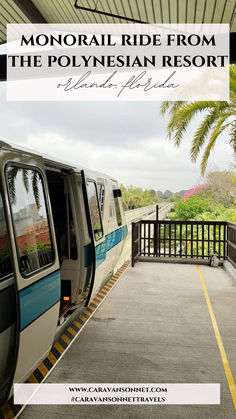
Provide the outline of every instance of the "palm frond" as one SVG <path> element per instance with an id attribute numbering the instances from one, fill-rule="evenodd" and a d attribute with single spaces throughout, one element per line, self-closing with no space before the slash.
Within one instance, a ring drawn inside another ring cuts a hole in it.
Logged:
<path id="1" fill-rule="evenodd" d="M 192 161 L 196 161 L 197 158 L 204 145 L 209 137 L 209 142 L 206 147 L 203 156 L 201 166 L 203 172 L 205 172 L 207 160 L 218 136 L 227 128 L 231 128 L 229 139 L 230 142 L 233 146 L 235 155 L 236 157 L 236 122 L 232 121 L 232 117 L 236 115 L 236 65 L 230 65 L 230 97 L 229 101 L 199 101 L 195 102 L 187 101 L 163 102 L 161 109 L 162 116 L 168 112 L 169 118 L 167 129 L 168 136 L 178 147 L 181 142 L 188 126 L 196 115 L 203 112 L 207 112 L 202 122 L 196 131 L 193 138 L 190 155 Z"/>
<path id="2" fill-rule="evenodd" d="M 218 137 L 224 130 L 228 125 L 223 125 L 219 123 L 217 123 L 212 133 L 209 141 L 204 152 L 201 163 L 201 174 L 204 175 L 206 170 L 207 163 L 211 152 L 214 147 L 216 141 Z"/>
<path id="3" fill-rule="evenodd" d="M 196 131 L 193 139 L 190 153 L 191 159 L 191 160 L 195 162 L 207 138 L 209 132 L 212 128 L 212 126 L 218 121 L 222 121 L 219 123 L 223 123 L 228 117 L 232 116 L 231 112 L 229 112 L 225 111 L 225 102 L 219 102 L 217 106 L 210 111 L 203 120 L 199 127 Z"/>
<path id="4" fill-rule="evenodd" d="M 160 107 L 161 115 L 164 115 L 169 109 L 170 114 L 174 114 L 172 113 L 176 111 L 183 103 L 187 103 L 184 101 L 163 101 Z"/>
<path id="5" fill-rule="evenodd" d="M 169 101 L 166 101 L 162 102 L 162 103 L 160 107 L 160 111 L 162 116 L 166 113 L 171 106 L 172 104 L 173 103 Z"/>
<path id="6" fill-rule="evenodd" d="M 40 201 L 40 197 L 38 183 L 40 180 L 40 178 L 38 172 L 34 171 L 32 171 L 31 179 L 32 183 L 32 187 L 35 200 L 36 205 L 39 210 L 41 206 Z"/>
<path id="7" fill-rule="evenodd" d="M 22 169 L 22 173 L 23 181 L 26 191 L 29 192 L 29 186 L 28 173 L 28 169 Z"/>
<path id="8" fill-rule="evenodd" d="M 196 102 L 184 102 L 181 107 L 174 112 L 172 116 L 168 125 L 168 132 L 169 138 L 173 140 L 178 147 L 190 122 L 197 113 L 205 110 L 209 108 L 213 108 L 215 103 L 216 102 L 204 101 L 200 101 Z"/>
<path id="9" fill-rule="evenodd" d="M 17 167 L 12 167 L 7 169 L 7 175 L 8 186 L 10 201 L 11 205 L 15 205 L 16 203 L 16 196 L 15 181 L 19 168 Z"/>
<path id="10" fill-rule="evenodd" d="M 231 65 L 230 68 L 230 97 L 231 99 L 235 98 L 236 94 L 236 65 Z"/>
<path id="11" fill-rule="evenodd" d="M 234 153 L 236 157 L 236 120 L 231 124 L 230 135 L 230 143 L 233 147 Z"/>

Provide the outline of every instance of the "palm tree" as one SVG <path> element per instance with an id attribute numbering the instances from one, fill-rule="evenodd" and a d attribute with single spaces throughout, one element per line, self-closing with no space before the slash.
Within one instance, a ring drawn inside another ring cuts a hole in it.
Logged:
<path id="1" fill-rule="evenodd" d="M 202 112 L 207 112 L 203 120 L 194 135 L 190 153 L 191 159 L 194 163 L 205 145 L 203 156 L 201 162 L 201 174 L 205 173 L 208 160 L 210 153 L 213 149 L 216 141 L 219 136 L 224 130 L 228 129 L 230 130 L 229 139 L 230 144 L 233 146 L 235 156 L 236 154 L 236 122 L 235 118 L 236 112 L 236 65 L 231 64 L 230 67 L 230 101 L 197 101 L 193 102 L 189 101 L 182 101 L 174 102 L 166 101 L 161 104 L 161 113 L 163 115 L 169 112 L 170 117 L 168 125 L 168 133 L 169 139 L 173 140 L 176 146 L 179 146 L 183 138 L 183 136 L 190 122 L 197 113 Z"/>

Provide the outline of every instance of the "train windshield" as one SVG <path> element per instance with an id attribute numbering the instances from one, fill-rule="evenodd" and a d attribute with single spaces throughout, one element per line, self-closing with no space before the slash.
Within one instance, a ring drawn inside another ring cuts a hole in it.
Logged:
<path id="1" fill-rule="evenodd" d="M 10 249 L 9 239 L 6 221 L 1 189 L 1 185 L 0 188 L 0 281 L 1 281 L 8 277 L 12 272 L 11 254 Z"/>

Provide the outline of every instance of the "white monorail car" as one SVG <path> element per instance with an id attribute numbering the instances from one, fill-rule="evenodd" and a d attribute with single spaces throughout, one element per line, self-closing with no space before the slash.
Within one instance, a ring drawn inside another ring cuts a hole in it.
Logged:
<path id="1" fill-rule="evenodd" d="M 90 298 L 112 274 L 119 260 L 127 230 L 121 199 L 121 193 L 116 180 L 102 174 L 73 166 L 33 152 L 14 147 L 4 142 L 0 142 L 0 160 L 1 168 L 0 191 L 0 405 L 7 399 L 13 382 L 23 382 L 47 355 L 54 341 L 79 310 L 88 303 Z"/>

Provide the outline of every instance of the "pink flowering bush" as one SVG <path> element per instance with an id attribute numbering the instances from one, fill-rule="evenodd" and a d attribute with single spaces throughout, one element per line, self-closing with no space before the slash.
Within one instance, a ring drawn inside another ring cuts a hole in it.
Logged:
<path id="1" fill-rule="evenodd" d="M 206 184 L 200 184 L 196 186 L 195 186 L 191 189 L 186 192 L 183 198 L 183 200 L 187 200 L 190 196 L 195 194 L 197 190 L 206 186 Z"/>

